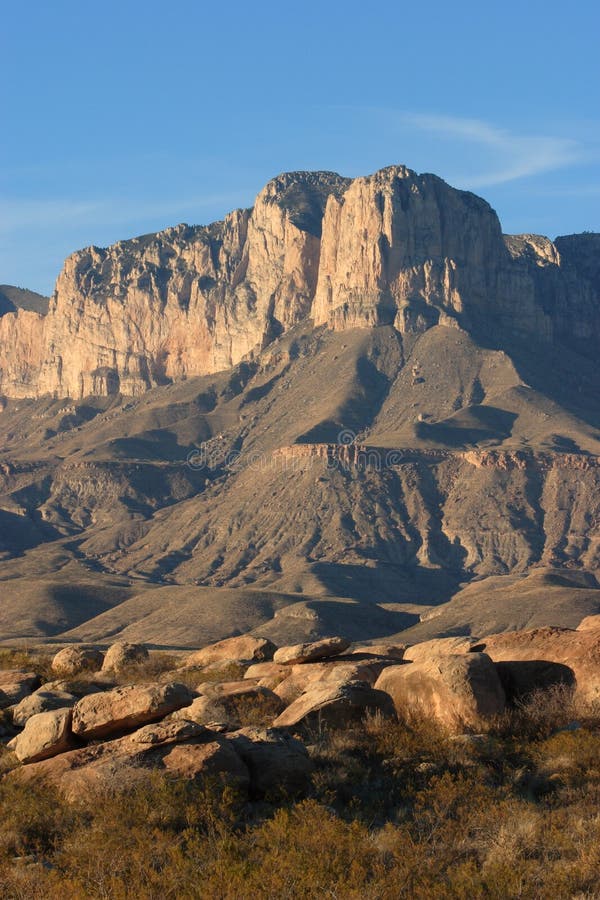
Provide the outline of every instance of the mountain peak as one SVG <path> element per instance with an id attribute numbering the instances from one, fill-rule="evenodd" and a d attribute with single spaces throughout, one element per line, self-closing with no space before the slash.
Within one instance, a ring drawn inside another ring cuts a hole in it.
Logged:
<path id="1" fill-rule="evenodd" d="M 415 335 L 439 324 L 487 335 L 500 334 L 551 345 L 559 342 L 585 353 L 594 353 L 600 333 L 597 305 L 600 288 L 598 235 L 559 237 L 555 244 L 539 235 L 502 236 L 499 220 L 489 204 L 473 194 L 455 189 L 433 174 L 420 175 L 405 166 L 393 164 L 367 176 L 349 179 L 332 172 L 288 172 L 271 179 L 259 194 L 252 210 L 235 210 L 222 221 L 208 226 L 180 225 L 118 243 L 106 249 L 90 248 L 74 253 L 66 260 L 46 319 L 25 319 L 26 303 L 7 305 L 0 321 L 0 391 L 8 396 L 81 396 L 111 393 L 138 395 L 154 385 L 221 371 L 253 357 L 272 341 L 303 321 L 335 330 L 391 325 L 400 334 Z"/>

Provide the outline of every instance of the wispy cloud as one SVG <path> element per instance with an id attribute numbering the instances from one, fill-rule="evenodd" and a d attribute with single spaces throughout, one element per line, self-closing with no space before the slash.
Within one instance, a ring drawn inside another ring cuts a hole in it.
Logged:
<path id="1" fill-rule="evenodd" d="M 400 117 L 402 124 L 438 135 L 443 139 L 469 144 L 491 153 L 494 159 L 492 168 L 479 174 L 457 174 L 450 180 L 469 188 L 478 188 L 500 184 L 554 170 L 578 161 L 582 155 L 582 149 L 578 142 L 572 139 L 542 135 L 525 135 L 491 125 L 483 120 L 443 115 L 404 113 Z"/>
<path id="2" fill-rule="evenodd" d="M 201 210 L 207 208 L 222 207 L 224 212 L 236 205 L 246 202 L 251 192 L 224 193 L 150 203 L 137 202 L 134 198 L 121 199 L 85 200 L 81 201 L 68 198 L 47 199 L 15 198 L 0 198 L 0 232 L 6 233 L 25 228 L 46 228 L 66 225 L 122 225 L 148 219 L 165 218 L 173 224 L 180 215 L 193 214 L 192 218 L 196 221 Z"/>

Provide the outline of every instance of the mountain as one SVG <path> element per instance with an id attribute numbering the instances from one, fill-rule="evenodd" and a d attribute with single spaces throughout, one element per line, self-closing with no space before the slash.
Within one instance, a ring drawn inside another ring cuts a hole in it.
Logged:
<path id="1" fill-rule="evenodd" d="M 36 312 L 43 315 L 47 312 L 49 303 L 49 298 L 33 291 L 22 288 L 9 285 L 0 285 L 0 317 L 8 312 L 14 313 L 19 309 Z"/>
<path id="2" fill-rule="evenodd" d="M 0 416 L 0 580 L 4 588 L 0 632 L 6 639 L 107 640 L 117 634 L 165 645 L 190 645 L 252 628 L 281 641 L 339 632 L 357 639 L 501 630 L 530 623 L 571 624 L 600 609 L 600 379 L 596 363 L 600 334 L 600 234 L 573 235 L 552 241 L 536 235 L 505 236 L 491 206 L 471 193 L 455 190 L 440 179 L 397 166 L 351 181 L 333 173 L 289 173 L 268 182 L 251 210 L 237 210 L 213 226 L 180 226 L 101 249 L 89 248 L 68 257 L 46 312 L 20 308 L 0 316 L 0 381 L 4 410 Z"/>

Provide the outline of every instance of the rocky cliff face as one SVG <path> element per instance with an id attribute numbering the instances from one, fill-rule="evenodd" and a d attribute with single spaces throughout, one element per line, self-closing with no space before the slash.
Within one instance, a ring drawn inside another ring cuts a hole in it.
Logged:
<path id="1" fill-rule="evenodd" d="M 487 203 L 470 193 L 455 190 L 433 175 L 420 175 L 400 166 L 384 169 L 369 177 L 350 180 L 331 173 L 291 173 L 274 179 L 259 193 L 253 210 L 237 210 L 220 222 L 203 228 L 184 225 L 101 249 L 92 247 L 68 257 L 46 316 L 27 311 L 7 312 L 0 319 L 0 392 L 10 397 L 111 395 L 139 395 L 152 386 L 223 370 L 256 353 L 288 329 L 306 318 L 335 330 L 391 324 L 401 333 L 420 333 L 439 323 L 496 334 L 497 329 L 551 344 L 558 339 L 592 353 L 600 339 L 598 235 L 582 235 L 551 241 L 531 235 L 503 238 L 497 216 Z"/>

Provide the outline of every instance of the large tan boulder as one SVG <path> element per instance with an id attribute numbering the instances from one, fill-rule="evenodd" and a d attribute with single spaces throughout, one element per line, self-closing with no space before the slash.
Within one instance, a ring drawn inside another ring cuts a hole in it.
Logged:
<path id="1" fill-rule="evenodd" d="M 186 685 L 175 683 L 166 684 L 143 684 L 122 686 L 106 692 L 92 694 L 80 699 L 74 707 L 72 728 L 74 733 L 85 740 L 93 740 L 136 728 L 146 723 L 158 720 L 184 706 L 188 706 L 193 700 L 194 694 Z"/>
<path id="2" fill-rule="evenodd" d="M 273 657 L 273 662 L 288 665 L 310 663 L 336 656 L 347 650 L 350 646 L 350 642 L 343 638 L 335 636 L 314 642 L 282 647 L 277 650 Z"/>
<path id="3" fill-rule="evenodd" d="M 69 801 L 78 800 L 84 793 L 97 792 L 102 794 L 123 788 L 144 777 L 149 770 L 166 771 L 174 775 L 197 781 L 206 777 L 222 779 L 238 788 L 248 788 L 249 772 L 232 744 L 213 731 L 188 721 L 170 721 L 148 725 L 125 737 L 80 748 L 13 771 L 7 777 L 22 781 L 43 778 L 54 784 Z"/>
<path id="4" fill-rule="evenodd" d="M 251 727 L 245 727 L 229 735 L 228 739 L 249 770 L 251 793 L 255 796 L 277 798 L 302 794 L 308 789 L 314 766 L 303 743 L 289 734 L 271 728 L 267 729 Z"/>
<path id="5" fill-rule="evenodd" d="M 382 691 L 373 689 L 363 681 L 322 684 L 309 689 L 291 704 L 273 722 L 274 727 L 291 727 L 298 726 L 318 728 L 324 726 L 342 728 L 363 719 L 367 713 L 378 713 L 390 718 L 395 716 L 394 706 L 389 696 Z"/>
<path id="6" fill-rule="evenodd" d="M 0 710 L 19 703 L 25 697 L 32 693 L 40 684 L 41 679 L 36 673 L 20 669 L 13 669 L 9 670 L 0 670 Z"/>
<path id="7" fill-rule="evenodd" d="M 125 641 L 118 641 L 109 647 L 105 655 L 101 670 L 104 673 L 113 673 L 118 674 L 133 666 L 141 665 L 149 660 L 149 654 L 147 648 L 142 644 L 133 643 Z"/>
<path id="8" fill-rule="evenodd" d="M 459 636 L 433 639 L 410 646 L 404 651 L 404 661 L 418 661 L 438 655 L 448 655 L 466 653 L 470 652 L 472 648 L 477 645 L 477 640 L 471 637 Z"/>
<path id="9" fill-rule="evenodd" d="M 506 679 L 517 684 L 521 694 L 556 684 L 572 684 L 582 699 L 597 700 L 600 696 L 600 621 L 597 626 L 590 620 L 596 617 L 588 617 L 590 621 L 584 621 L 577 630 L 554 627 L 545 627 L 521 631 L 507 632 L 483 638 L 479 643 L 496 663 Z"/>
<path id="10" fill-rule="evenodd" d="M 185 719 L 205 725 L 219 723 L 231 728 L 239 728 L 244 719 L 252 718 L 253 711 L 261 718 L 275 718 L 282 709 L 284 705 L 280 698 L 270 690 L 255 683 L 245 681 L 217 684 L 203 684 L 199 688 L 200 695 L 191 704 L 173 713 L 173 719 Z"/>
<path id="11" fill-rule="evenodd" d="M 375 687 L 389 694 L 400 717 L 417 714 L 435 719 L 454 732 L 478 727 L 482 720 L 502 713 L 505 707 L 505 694 L 494 664 L 485 653 L 467 653 L 452 655 L 435 655 L 430 658 L 386 668 L 378 678 Z"/>
<path id="12" fill-rule="evenodd" d="M 102 667 L 104 659 L 104 654 L 100 651 L 93 648 L 79 647 L 74 646 L 64 648 L 55 655 L 51 664 L 53 671 L 62 676 L 72 676 L 88 671 L 97 671 Z"/>
<path id="13" fill-rule="evenodd" d="M 10 708 L 13 724 L 22 728 L 30 718 L 41 713 L 64 708 L 72 708 L 79 698 L 70 692 L 59 690 L 48 690 L 43 686 L 25 698 L 16 705 Z"/>
<path id="14" fill-rule="evenodd" d="M 359 656 L 351 656 L 347 658 L 338 657 L 328 661 L 288 666 L 289 676 L 274 687 L 274 692 L 288 705 L 308 690 L 325 683 L 339 685 L 356 681 L 362 681 L 373 686 L 381 672 L 386 667 L 394 664 L 394 660 L 375 657 L 360 658 Z"/>
<path id="15" fill-rule="evenodd" d="M 248 634 L 225 639 L 207 646 L 194 652 L 185 658 L 183 666 L 203 666 L 215 663 L 237 662 L 246 663 L 268 661 L 272 659 L 277 646 L 267 639 Z"/>
<path id="16" fill-rule="evenodd" d="M 33 763 L 56 756 L 72 748 L 75 742 L 71 729 L 72 710 L 64 708 L 37 714 L 28 719 L 24 729 L 19 735 L 10 742 L 10 747 L 15 753 L 19 760 L 24 763 Z"/>

